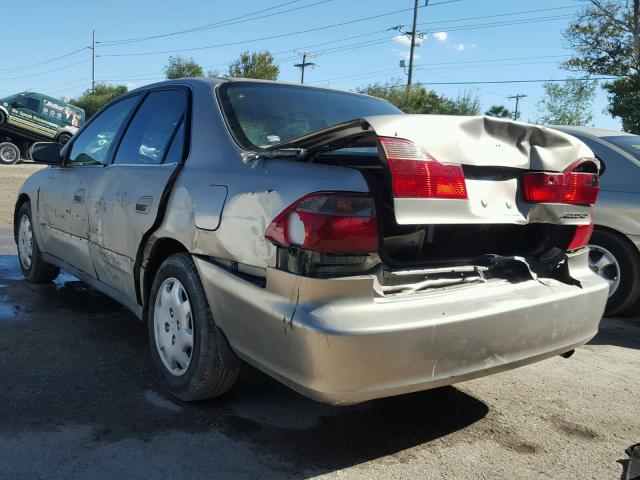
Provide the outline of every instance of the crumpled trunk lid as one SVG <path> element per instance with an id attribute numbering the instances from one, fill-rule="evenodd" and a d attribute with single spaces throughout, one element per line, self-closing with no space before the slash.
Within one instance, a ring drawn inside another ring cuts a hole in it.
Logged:
<path id="1" fill-rule="evenodd" d="M 483 167 L 496 167 L 561 172 L 579 158 L 594 156 L 586 145 L 574 137 L 545 127 L 492 117 L 475 117 L 432 115 L 390 115 L 370 117 L 364 119 L 379 136 L 397 137 L 410 140 L 424 149 L 440 162 Z"/>
<path id="2" fill-rule="evenodd" d="M 528 171 L 562 172 L 579 159 L 594 156 L 588 147 L 573 136 L 544 127 L 499 118 L 432 115 L 408 115 L 400 114 L 366 117 L 326 128 L 278 145 L 271 148 L 304 148 L 312 155 L 319 152 L 350 147 L 377 147 L 382 164 L 388 163 L 384 153 L 378 142 L 378 137 L 390 137 L 408 140 L 420 147 L 440 163 L 463 165 L 468 199 L 393 197 L 393 208 L 396 222 L 401 225 L 448 224 L 527 224 L 532 222 L 543 223 L 580 224 L 589 222 L 590 206 L 554 204 L 535 204 L 524 202 L 520 190 L 522 174 Z"/>

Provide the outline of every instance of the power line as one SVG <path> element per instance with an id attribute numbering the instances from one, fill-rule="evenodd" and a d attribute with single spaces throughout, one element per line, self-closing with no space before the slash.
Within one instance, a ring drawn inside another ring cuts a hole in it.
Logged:
<path id="1" fill-rule="evenodd" d="M 538 23 L 574 18 L 574 15 L 559 15 L 561 16 L 538 17 L 537 18 L 513 20 L 509 20 L 501 22 L 494 22 L 490 23 L 466 25 L 454 27 L 446 27 L 447 32 L 454 32 L 484 28 L 500 27 L 505 26 L 519 25 L 533 23 Z"/>
<path id="2" fill-rule="evenodd" d="M 19 79 L 35 77 L 39 76 L 58 71 L 64 70 L 71 67 L 82 64 L 85 64 L 90 60 L 86 59 L 81 61 L 73 63 L 45 71 L 18 76 L 12 77 L 4 77 L 0 78 L 0 81 L 9 80 L 15 80 Z"/>
<path id="3" fill-rule="evenodd" d="M 255 15 L 272 10 L 301 1 L 302 0 L 292 0 L 272 7 L 260 10 L 222 21 L 164 34 L 160 34 L 143 37 L 139 37 L 117 40 L 107 40 L 99 43 L 102 46 L 109 46 L 133 43 L 174 36 L 217 28 L 266 18 L 308 8 L 314 6 L 331 2 L 332 0 L 321 0 L 314 3 L 264 15 L 253 17 Z"/>
<path id="4" fill-rule="evenodd" d="M 453 23 L 460 21 L 479 19 L 492 18 L 496 17 L 514 15 L 552 11 L 556 10 L 572 8 L 576 8 L 575 4 L 574 5 L 566 6 L 547 9 L 541 9 L 521 11 L 483 16 L 470 17 L 466 17 L 455 19 L 449 19 L 429 22 L 429 24 Z M 365 37 L 388 31 L 392 29 L 381 29 L 362 34 L 345 37 L 330 41 L 299 47 L 304 50 L 320 46 L 336 43 L 353 39 Z M 283 51 L 275 52 L 272 54 L 277 55 L 290 52 L 290 50 Z M 418 23 L 418 25 L 423 25 L 426 23 Z M 213 66 L 224 65 L 224 64 L 213 65 Z M 524 21 L 529 19 L 520 19 Z M 544 58 L 542 57 L 534 57 L 537 58 Z M 288 58 L 289 61 L 292 58 Z"/>
<path id="5" fill-rule="evenodd" d="M 540 9 L 521 11 L 497 14 L 478 16 L 458 18 L 459 19 L 453 19 L 433 21 L 428 22 L 430 25 L 444 23 L 453 23 L 461 21 L 471 20 L 475 20 L 508 16 L 517 15 L 521 15 L 531 13 L 547 12 L 565 9 L 575 9 L 581 7 L 578 5 L 569 5 L 565 6 L 544 9 Z M 426 25 L 426 23 L 420 23 L 417 25 Z"/>
<path id="6" fill-rule="evenodd" d="M 15 67 L 0 69 L 0 73 L 11 73 L 29 69 L 33 68 L 57 61 L 68 57 L 90 48 L 91 47 L 84 47 L 62 55 L 30 64 Z"/>
<path id="7" fill-rule="evenodd" d="M 370 16 L 318 27 L 286 33 L 256 38 L 248 40 L 232 42 L 196 47 L 181 49 L 154 51 L 97 55 L 100 57 L 112 57 L 135 56 L 176 53 L 192 51 L 196 51 L 257 42 L 261 41 L 287 37 L 301 34 L 314 32 L 347 25 L 353 24 L 406 12 L 412 10 L 412 8 L 392 11 Z M 461 0 L 444 0 L 428 5 L 433 6 L 446 4 L 463 1 Z M 423 6 L 420 8 L 426 8 Z"/>
<path id="8" fill-rule="evenodd" d="M 598 81 L 604 81 L 617 79 L 621 77 L 611 77 L 593 77 L 575 78 L 553 79 L 542 79 L 520 80 L 510 80 L 488 81 L 451 82 L 422 82 L 416 85 L 428 86 L 431 85 L 465 85 L 488 84 L 499 84 L 522 83 L 534 83 L 557 82 L 564 82 L 576 80 L 581 81 L 593 80 Z M 384 88 L 398 88 L 403 87 L 400 85 L 392 85 Z"/>
<path id="9" fill-rule="evenodd" d="M 425 67 L 454 66 L 466 66 L 469 64 L 477 64 L 490 62 L 514 61 L 536 59 L 559 58 L 566 58 L 566 55 L 542 55 L 538 56 L 511 57 L 501 58 L 496 58 L 477 60 L 416 64 L 415 69 L 426 70 Z M 357 80 L 373 74 L 396 71 L 398 67 L 393 67 L 384 69 L 339 76 L 312 82 L 314 84 L 320 84 L 336 80 L 349 79 Z M 163 72 L 147 72 L 139 74 L 131 74 L 126 80 L 146 79 L 159 78 L 158 75 L 162 75 Z M 289 57 L 285 59 L 279 59 L 276 63 L 279 65 L 298 57 Z M 205 68 L 227 65 L 228 62 L 222 64 L 208 65 Z M 538 62 L 520 63 L 514 65 L 524 65 L 535 64 Z M 325 51 L 312 52 L 315 54 L 324 54 Z M 114 77 L 107 77 L 103 80 L 114 80 Z M 350 49 L 360 48 L 361 44 L 354 44 L 358 46 Z M 506 64 L 500 66 L 508 66 L 514 64 Z M 327 53 L 337 53 L 332 50 Z M 486 65 L 478 65 L 482 67 Z"/>
<path id="10" fill-rule="evenodd" d="M 135 19 L 120 23 L 98 28 L 95 30 L 101 31 L 113 29 L 118 28 L 122 26 L 140 22 L 149 19 L 154 18 L 186 9 L 205 3 L 209 3 L 215 0 L 203 0 L 195 2 L 154 14 L 137 18 Z"/>
<path id="11" fill-rule="evenodd" d="M 558 58 L 556 57 L 566 58 L 566 55 L 559 55 L 555 56 L 539 56 L 517 57 L 496 58 L 490 59 L 468 61 L 446 62 L 416 64 L 414 68 L 422 70 L 429 71 L 431 70 L 424 67 L 433 67 L 454 65 L 458 68 L 462 68 L 467 66 L 467 64 L 475 64 L 487 62 L 513 61 L 522 60 L 548 58 Z M 340 76 L 321 80 L 313 83 L 319 84 L 336 80 L 349 79 L 357 80 L 373 74 L 388 72 L 397 70 L 397 67 L 385 69 Z M 514 65 L 525 65 L 536 64 L 536 62 L 531 63 L 519 63 Z M 514 64 L 505 64 L 499 66 L 509 66 Z M 486 65 L 481 65 L 479 66 L 483 67 Z"/>

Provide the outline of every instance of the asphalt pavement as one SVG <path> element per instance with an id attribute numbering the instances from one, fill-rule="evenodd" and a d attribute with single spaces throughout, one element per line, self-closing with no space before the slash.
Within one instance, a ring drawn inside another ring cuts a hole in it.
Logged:
<path id="1" fill-rule="evenodd" d="M 191 404 L 180 403 L 166 394 L 157 380 L 150 363 L 145 327 L 119 305 L 65 273 L 52 284 L 32 285 L 22 280 L 9 227 L 0 227 L 0 479 L 81 478 L 101 479 L 226 478 L 304 478 L 323 475 L 329 478 L 621 478 L 626 462 L 625 449 L 640 439 L 640 315 L 603 320 L 599 336 L 569 359 L 555 358 L 516 370 L 446 388 L 375 401 L 349 407 L 331 407 L 308 400 L 254 369 L 246 366 L 235 388 L 221 399 Z"/>

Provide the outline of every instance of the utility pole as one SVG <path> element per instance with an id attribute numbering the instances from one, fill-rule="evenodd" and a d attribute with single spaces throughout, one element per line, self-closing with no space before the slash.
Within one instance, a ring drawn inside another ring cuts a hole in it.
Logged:
<path id="1" fill-rule="evenodd" d="M 92 92 L 95 88 L 95 30 L 92 30 L 92 48 L 91 46 L 92 52 L 92 79 L 91 83 L 92 87 Z"/>
<path id="2" fill-rule="evenodd" d="M 515 102 L 514 120 L 518 120 L 519 116 L 519 101 L 521 98 L 525 98 L 528 96 L 524 94 L 519 94 L 506 97 L 510 100 L 515 99 L 516 103 Z"/>
<path id="3" fill-rule="evenodd" d="M 419 0 L 414 0 L 413 21 L 410 33 L 409 31 L 405 31 L 404 26 L 399 26 L 393 27 L 389 30 L 398 30 L 403 35 L 409 37 L 410 41 L 410 48 L 408 72 L 404 72 L 408 75 L 407 86 L 411 86 L 413 79 L 414 56 L 415 52 L 415 47 L 420 45 L 420 42 L 424 39 L 425 33 L 417 31 L 417 21 L 419 5 Z M 425 0 L 424 7 L 428 6 L 430 0 Z M 405 68 L 407 64 L 402 64 L 401 67 Z"/>
<path id="4" fill-rule="evenodd" d="M 312 62 L 306 62 L 307 56 L 311 56 L 310 55 L 304 52 L 300 53 L 297 54 L 302 56 L 302 62 L 297 64 L 294 64 L 294 67 L 300 68 L 301 72 L 301 84 L 304 84 L 304 78 L 305 68 L 308 67 L 312 67 L 316 66 L 316 64 Z"/>
<path id="5" fill-rule="evenodd" d="M 409 64 L 407 85 L 411 87 L 412 81 L 413 71 L 414 55 L 416 35 L 417 20 L 418 12 L 418 1 L 420 0 L 415 0 L 414 3 L 413 20 L 411 36 L 410 53 Z"/>

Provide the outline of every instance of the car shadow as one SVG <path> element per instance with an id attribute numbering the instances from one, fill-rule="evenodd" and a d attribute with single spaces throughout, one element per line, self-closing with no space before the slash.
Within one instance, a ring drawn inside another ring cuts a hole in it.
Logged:
<path id="1" fill-rule="evenodd" d="M 589 343 L 593 345 L 611 345 L 625 348 L 640 349 L 640 307 L 636 306 L 629 311 L 614 317 L 605 317 L 601 320 L 598 333 Z"/>
<path id="2" fill-rule="evenodd" d="M 437 439 L 468 427 L 486 416 L 489 409 L 483 402 L 453 387 L 449 387 L 373 401 L 348 407 L 333 407 L 309 400 L 251 367 L 244 368 L 236 385 L 228 394 L 218 399 L 188 404 L 172 399 L 159 384 L 149 359 L 146 328 L 121 306 L 72 277 L 65 276 L 51 284 L 29 284 L 20 279 L 16 256 L 0 256 L 0 396 L 3 400 L 0 434 L 14 436 L 55 431 L 70 427 L 90 427 L 89 445 L 121 445 L 130 439 L 150 442 L 162 435 L 176 433 L 187 436 L 191 448 L 199 447 L 204 438 L 225 435 L 225 442 L 250 448 L 256 455 L 275 459 L 279 471 L 286 476 L 302 471 L 319 473 L 332 471 L 389 455 L 395 455 L 402 460 L 403 450 Z M 216 457 L 216 450 L 211 450 L 212 462 L 227 463 L 232 460 Z"/>

